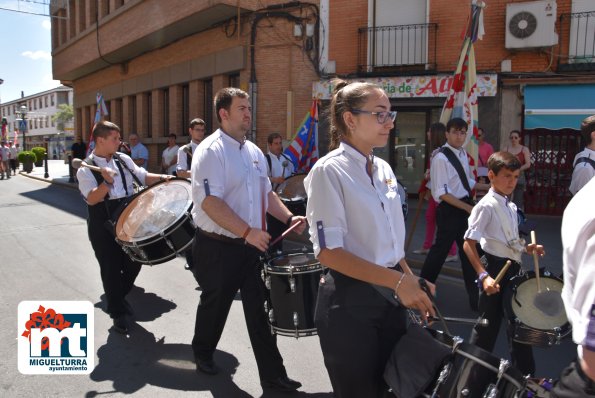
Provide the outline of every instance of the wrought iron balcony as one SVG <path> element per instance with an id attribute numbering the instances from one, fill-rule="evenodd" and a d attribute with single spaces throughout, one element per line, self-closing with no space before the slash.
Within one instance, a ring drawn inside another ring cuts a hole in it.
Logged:
<path id="1" fill-rule="evenodd" d="M 560 15 L 560 55 L 558 63 L 558 71 L 595 71 L 595 10 L 593 11 L 564 14 Z"/>
<path id="2" fill-rule="evenodd" d="M 365 75 L 384 74 L 394 72 L 429 70 L 436 70 L 436 34 L 438 25 L 434 23 L 419 24 L 358 28 L 358 73 Z"/>

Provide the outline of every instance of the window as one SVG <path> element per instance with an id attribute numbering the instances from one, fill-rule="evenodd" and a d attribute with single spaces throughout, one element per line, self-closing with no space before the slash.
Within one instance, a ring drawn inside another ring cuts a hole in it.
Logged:
<path id="1" fill-rule="evenodd" d="M 52 94 L 50 95 L 51 101 L 51 106 L 54 106 L 55 104 L 54 94 Z"/>
<path id="2" fill-rule="evenodd" d="M 204 80 L 204 117 L 206 132 L 206 134 L 210 134 L 213 130 L 213 86 L 212 79 Z"/>
<path id="3" fill-rule="evenodd" d="M 240 74 L 238 73 L 234 73 L 236 74 L 232 74 L 228 75 L 229 81 L 229 87 L 241 88 L 240 87 Z"/>
<path id="4" fill-rule="evenodd" d="M 47 94 L 44 98 L 44 104 L 47 109 L 48 106 L 48 98 Z"/>
<path id="5" fill-rule="evenodd" d="M 163 117 L 162 122 L 163 120 L 162 128 L 165 133 L 166 136 L 169 131 L 169 89 L 165 88 L 167 89 L 160 90 L 162 91 L 163 100 L 162 109 Z"/>
<path id="6" fill-rule="evenodd" d="M 150 137 L 149 138 L 153 136 L 152 131 L 152 114 L 153 116 L 152 107 L 152 93 L 150 90 L 146 95 L 145 102 L 146 100 L 146 110 L 145 114 L 147 126 L 147 137 Z"/>
<path id="7" fill-rule="evenodd" d="M 189 106 L 189 86 L 190 85 L 186 84 L 182 86 L 182 113 L 180 131 L 183 135 L 187 134 L 190 119 Z"/>

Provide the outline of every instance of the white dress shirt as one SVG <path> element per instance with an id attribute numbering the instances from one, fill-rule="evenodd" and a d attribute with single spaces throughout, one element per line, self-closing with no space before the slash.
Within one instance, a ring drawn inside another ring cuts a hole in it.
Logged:
<path id="1" fill-rule="evenodd" d="M 179 146 L 177 145 L 173 145 L 175 146 L 165 148 L 162 155 L 163 161 L 167 164 L 168 164 L 173 161 L 171 160 L 177 159 L 178 149 L 179 151 Z M 176 169 L 177 165 L 173 163 L 173 165 L 167 167 L 166 171 L 164 171 L 168 174 L 172 175 Z"/>
<path id="2" fill-rule="evenodd" d="M 109 188 L 109 199 L 116 199 L 126 197 L 126 191 L 124 187 L 122 176 L 118 167 L 115 162 L 113 156 L 109 161 L 105 158 L 96 156 L 94 152 L 90 155 L 96 166 L 101 167 L 106 167 L 117 172 L 114 177 L 114 182 Z M 91 170 L 85 167 L 80 167 L 77 172 L 77 177 L 80 191 L 86 200 L 92 189 L 98 186 L 97 181 Z M 128 155 L 118 152 L 119 157 L 136 175 L 143 185 L 145 182 L 145 178 L 147 174 L 146 170 L 136 165 Z M 133 177 L 126 167 L 122 164 L 129 196 L 134 193 L 133 183 L 134 181 Z"/>
<path id="3" fill-rule="evenodd" d="M 595 212 L 592 199 L 595 198 L 595 179 L 591 179 L 571 200 L 564 211 L 561 230 L 562 234 L 564 282 L 562 294 L 567 316 L 572 326 L 572 334 L 573 340 L 578 346 L 578 356 L 582 358 L 582 346 L 586 346 L 591 351 L 595 351 L 595 289 Z"/>
<path id="4" fill-rule="evenodd" d="M 504 232 L 503 223 L 507 223 L 507 227 L 515 238 L 519 238 L 517 208 L 515 204 L 508 198 L 495 192 L 492 187 L 486 194 L 474 207 L 468 220 L 468 228 L 464 236 L 465 239 L 471 239 L 480 242 L 481 248 L 486 252 L 495 256 L 514 259 L 515 261 L 520 262 L 520 253 L 515 253 L 512 249 L 507 246 L 509 240 Z M 502 220 L 493 204 L 494 199 L 506 218 Z"/>
<path id="5" fill-rule="evenodd" d="M 271 160 L 271 168 L 269 176 L 274 178 L 277 177 L 282 176 L 283 178 L 287 178 L 293 174 L 294 168 L 293 164 L 289 158 L 282 154 L 278 157 L 270 152 L 268 154 Z M 288 162 L 284 168 L 283 164 L 284 162 Z"/>
<path id="6" fill-rule="evenodd" d="M 577 164 L 576 163 L 579 158 L 589 158 L 595 161 L 595 151 L 588 148 L 585 148 L 584 150 L 576 155 L 574 160 L 573 165 L 575 164 L 572 175 L 571 183 L 569 187 L 569 191 L 574 195 L 595 176 L 595 168 L 590 164 L 586 162 L 581 162 Z"/>
<path id="7" fill-rule="evenodd" d="M 367 157 L 349 145 L 341 142 L 340 147 L 318 160 L 304 181 L 304 185 L 308 194 L 307 215 L 315 255 L 318 256 L 322 247 L 330 249 L 341 248 L 377 265 L 391 267 L 397 264 L 404 256 L 405 227 L 400 199 L 397 186 L 397 180 L 390 166 L 383 160 L 375 157 L 373 161 L 373 170 L 372 179 L 366 170 Z"/>
<path id="8" fill-rule="evenodd" d="M 178 149 L 177 156 L 177 165 L 176 170 L 189 171 L 191 168 L 187 161 L 188 154 L 183 150 L 186 146 L 185 144 Z M 193 141 L 190 142 L 190 143 L 192 151 L 192 154 L 194 154 L 196 149 L 197 148 L 199 144 L 197 144 Z"/>
<path id="9" fill-rule="evenodd" d="M 237 238 L 234 234 L 215 223 L 202 209 L 202 202 L 208 194 L 223 200 L 235 213 L 253 228 L 261 229 L 264 215 L 261 208 L 268 209 L 267 197 L 272 188 L 268 177 L 266 160 L 261 150 L 253 143 L 247 140 L 241 143 L 219 129 L 203 140 L 194 153 L 191 166 L 193 207 L 192 214 L 195 224 L 204 231 L 216 233 L 230 237 Z"/>
<path id="10" fill-rule="evenodd" d="M 470 195 L 464 187 L 456 170 L 443 153 L 439 152 L 431 159 L 430 176 L 431 193 L 434 199 L 437 203 L 441 202 L 440 196 L 448 193 L 459 199 Z M 457 149 L 445 143 L 444 147 L 450 148 L 457 156 L 466 174 L 471 190 L 474 187 L 476 182 L 470 170 L 468 157 L 466 151 L 462 148 Z"/>

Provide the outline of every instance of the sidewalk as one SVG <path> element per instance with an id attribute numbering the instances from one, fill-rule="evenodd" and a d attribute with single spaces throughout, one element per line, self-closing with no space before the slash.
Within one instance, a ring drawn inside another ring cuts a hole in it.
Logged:
<path id="1" fill-rule="evenodd" d="M 544 267 L 556 276 L 562 275 L 562 246 L 560 233 L 561 223 L 561 216 L 526 215 L 528 219 L 536 225 L 535 230 L 538 243 L 544 245 L 547 254 L 539 262 L 540 267 Z M 44 167 L 35 167 L 31 173 L 20 171 L 21 175 L 74 189 L 78 188 L 76 183 L 69 181 L 69 166 L 62 160 L 48 160 L 48 175 L 46 179 Z M 409 264 L 414 268 L 418 269 L 422 267 L 425 255 L 416 255 L 411 252 L 421 247 L 425 233 L 425 209 L 428 203 L 424 201 L 416 225 L 410 245 L 406 253 Z M 409 210 L 406 222 L 407 232 L 407 238 L 412 228 L 419 201 L 410 197 L 408 201 Z M 461 278 L 460 261 L 444 264 L 441 275 Z M 292 234 L 288 240 L 288 248 L 297 248 L 305 245 L 310 246 L 307 235 L 299 236 Z M 523 259 L 524 269 L 531 270 L 535 267 L 532 257 L 524 254 Z"/>

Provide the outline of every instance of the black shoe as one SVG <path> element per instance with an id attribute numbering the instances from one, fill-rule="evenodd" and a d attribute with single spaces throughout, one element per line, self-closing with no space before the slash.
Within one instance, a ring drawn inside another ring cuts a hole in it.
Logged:
<path id="1" fill-rule="evenodd" d="M 113 319 L 113 329 L 117 332 L 123 334 L 127 334 L 128 332 L 128 323 L 125 316 L 123 315 Z"/>
<path id="2" fill-rule="evenodd" d="M 192 265 L 191 265 L 187 263 L 184 265 L 184 269 L 187 270 L 191 270 L 193 268 Z"/>
<path id="3" fill-rule="evenodd" d="M 293 380 L 286 376 L 281 376 L 276 379 L 272 380 L 265 380 L 261 381 L 261 387 L 268 389 L 274 389 L 280 391 L 288 392 L 295 391 L 303 385 L 300 382 Z"/>
<path id="4" fill-rule="evenodd" d="M 196 358 L 196 361 L 197 371 L 201 372 L 208 375 L 215 375 L 219 373 L 219 369 L 218 367 L 212 359 L 210 360 L 203 360 Z"/>

